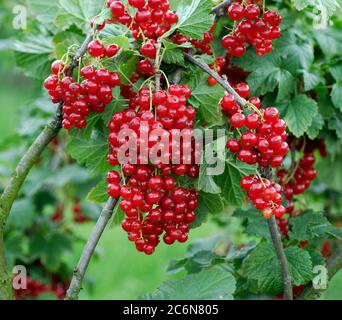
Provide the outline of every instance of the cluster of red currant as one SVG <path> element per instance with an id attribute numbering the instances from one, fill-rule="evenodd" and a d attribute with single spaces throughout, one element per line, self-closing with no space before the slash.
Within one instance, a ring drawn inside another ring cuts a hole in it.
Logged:
<path id="1" fill-rule="evenodd" d="M 80 202 L 78 201 L 76 202 L 75 202 L 72 208 L 73 217 L 74 221 L 78 224 L 81 224 L 90 221 L 90 219 L 86 216 L 83 214 Z"/>
<path id="2" fill-rule="evenodd" d="M 170 245 L 177 241 L 181 243 L 187 241 L 190 225 L 195 219 L 195 215 L 194 211 L 197 207 L 198 199 L 198 193 L 194 190 L 190 190 L 176 186 L 176 180 L 171 176 L 166 176 L 154 175 L 155 167 L 147 165 L 134 166 L 126 163 L 122 168 L 124 174 L 128 181 L 126 185 L 119 186 L 120 176 L 115 170 L 108 173 L 107 180 L 109 182 L 108 191 L 111 196 L 122 196 L 120 207 L 125 214 L 125 218 L 122 222 L 122 227 L 128 234 L 128 239 L 135 243 L 137 250 L 143 252 L 148 255 L 152 254 L 160 241 L 159 238 L 164 233 L 163 240 L 166 244 Z"/>
<path id="3" fill-rule="evenodd" d="M 283 217 L 279 218 L 278 217 L 277 221 L 279 229 L 279 230 L 284 237 L 288 237 L 289 228 L 289 224 L 287 219 Z"/>
<path id="4" fill-rule="evenodd" d="M 203 38 L 200 40 L 196 39 L 192 39 L 180 33 L 176 33 L 172 35 L 169 39 L 170 40 L 174 43 L 180 45 L 188 42 L 192 44 L 194 48 L 195 48 L 203 53 L 210 55 L 214 54 L 213 53 L 210 44 L 214 41 L 214 37 L 211 31 L 210 31 L 203 33 Z"/>
<path id="5" fill-rule="evenodd" d="M 235 24 L 231 33 L 222 38 L 222 46 L 226 49 L 229 56 L 235 56 L 240 57 L 244 55 L 246 51 L 246 45 L 251 45 L 256 48 L 256 53 L 261 56 L 263 56 L 272 51 L 272 40 L 277 39 L 281 36 L 281 31 L 279 27 L 282 21 L 281 17 L 277 12 L 270 10 L 265 12 L 261 18 L 261 5 L 257 3 L 247 4 L 235 2 L 228 7 L 228 17 L 235 22 L 240 21 L 239 23 Z"/>
<path id="6" fill-rule="evenodd" d="M 26 289 L 16 289 L 15 292 L 16 300 L 24 300 L 28 298 L 36 298 L 46 293 L 51 293 L 55 295 L 57 299 L 61 300 L 65 298 L 67 288 L 66 284 L 62 283 L 58 276 L 52 276 L 52 282 L 50 285 L 41 283 L 39 280 L 35 280 L 30 277 L 27 277 Z"/>
<path id="7" fill-rule="evenodd" d="M 310 186 L 312 182 L 317 176 L 317 170 L 314 169 L 315 157 L 312 153 L 316 147 L 317 149 L 319 144 L 317 143 L 315 148 L 311 148 L 312 144 L 303 145 L 303 155 L 299 161 L 294 164 L 290 171 L 283 169 L 277 171 L 277 175 L 279 183 L 283 186 L 284 194 L 288 202 L 287 209 L 288 214 L 294 214 L 294 208 L 293 197 L 300 194 L 304 193 Z"/>
<path id="8" fill-rule="evenodd" d="M 191 178 L 196 178 L 199 174 L 199 167 L 196 163 L 196 147 L 193 132 L 196 113 L 194 108 L 185 104 L 192 93 L 187 85 L 171 85 L 167 91 L 157 89 L 152 95 L 151 88 L 142 88 L 135 96 L 130 99 L 129 108 L 114 114 L 108 126 L 110 131 L 108 138 L 110 146 L 108 161 L 111 166 L 115 166 L 120 163 L 119 154 L 120 147 L 126 143 L 129 136 L 135 135 L 136 141 L 131 147 L 136 152 L 124 154 L 128 159 L 128 163 L 122 164 L 122 172 L 128 182 L 120 186 L 121 177 L 116 171 L 112 171 L 107 175 L 108 187 L 108 194 L 115 198 L 121 196 L 120 208 L 125 212 L 126 217 L 122 224 L 123 229 L 127 232 L 129 240 L 135 242 L 137 250 L 148 254 L 152 254 L 159 242 L 159 237 L 165 232 L 163 239 L 165 243 L 171 244 L 176 241 L 183 242 L 187 241 L 190 225 L 195 219 L 194 211 L 197 207 L 198 195 L 196 191 L 178 187 L 172 175 L 186 175 Z M 158 143 L 158 148 L 155 157 L 150 153 L 145 154 L 144 150 L 151 151 Z M 175 130 L 182 130 L 182 136 L 179 141 Z M 191 150 L 188 154 L 183 153 L 183 150 Z M 132 130 L 126 134 L 124 130 Z M 156 135 L 152 134 L 155 129 Z"/>
<path id="9" fill-rule="evenodd" d="M 242 110 L 235 100 L 234 95 L 225 95 L 222 100 L 221 104 L 223 112 L 230 115 L 229 121 L 233 129 L 241 129 L 245 127 L 248 130 L 241 134 L 239 139 L 234 138 L 227 140 L 227 148 L 233 153 L 237 153 L 238 159 L 248 164 L 254 164 L 258 163 L 261 167 L 266 167 L 270 165 L 273 167 L 278 167 L 282 164 L 284 156 L 289 152 L 289 147 L 286 141 L 287 136 L 286 129 L 286 124 L 284 120 L 280 119 L 278 110 L 274 107 L 269 107 L 263 110 L 261 106 L 259 98 L 252 97 L 249 100 L 253 107 L 253 111 L 246 115 L 244 115 Z M 246 84 L 241 83 L 236 86 L 236 90 L 242 98 L 247 98 L 249 94 L 249 89 Z"/>
<path id="10" fill-rule="evenodd" d="M 178 22 L 178 17 L 174 12 L 170 10 L 170 4 L 168 0 L 128 0 L 128 4 L 126 5 L 120 1 L 109 0 L 108 5 L 113 16 L 110 22 L 114 23 L 118 22 L 128 27 L 132 32 L 134 38 L 138 40 L 143 38 L 156 39 L 160 37 L 170 30 L 172 25 Z M 133 10 L 131 9 L 136 9 L 133 15 L 129 15 Z"/>
<path id="11" fill-rule="evenodd" d="M 272 182 L 271 183 L 268 179 L 260 178 L 255 175 L 248 175 L 250 176 L 243 177 L 240 182 L 242 189 L 246 191 L 249 197 L 252 201 L 254 205 L 257 209 L 262 211 L 263 216 L 268 219 L 273 215 L 277 218 L 281 218 L 286 212 L 285 206 L 282 206 L 282 198 L 281 194 L 282 188 L 279 184 Z"/>
<path id="12" fill-rule="evenodd" d="M 104 68 L 95 69 L 91 66 L 86 66 L 82 68 L 80 72 L 84 80 L 80 83 L 75 82 L 71 76 L 64 76 L 64 64 L 58 60 L 53 63 L 51 68 L 53 75 L 49 76 L 44 82 L 44 86 L 48 91 L 53 103 L 63 102 L 63 113 L 64 117 L 63 122 L 63 127 L 68 130 L 74 127 L 81 129 L 85 127 L 87 123 L 86 117 L 92 112 L 100 113 L 104 111 L 106 106 L 113 100 L 112 89 L 120 84 L 120 78 L 117 73 L 111 72 Z"/>
<path id="13" fill-rule="evenodd" d="M 196 154 L 196 145 L 193 138 L 193 134 L 194 122 L 196 115 L 195 109 L 191 106 L 187 106 L 186 103 L 191 94 L 189 87 L 184 85 L 179 86 L 175 85 L 171 85 L 168 91 L 158 90 L 151 94 L 149 88 L 142 88 L 137 95 L 130 100 L 128 109 L 114 114 L 109 125 L 110 135 L 109 133 L 110 151 L 108 158 L 109 163 L 113 166 L 119 164 L 117 153 L 120 147 L 128 141 L 119 138 L 119 133 L 125 134 L 125 130 L 130 129 L 134 131 L 137 145 L 150 150 L 157 144 L 163 150 L 162 155 L 158 155 L 160 163 L 158 165 L 159 169 L 165 174 L 169 172 L 174 174 L 183 175 L 187 174 L 191 178 L 198 176 L 199 168 L 194 164 L 196 159 L 200 155 Z M 136 160 L 132 158 L 132 162 L 140 164 L 148 163 L 148 159 L 142 158 L 140 147 L 137 151 L 139 155 Z M 150 133 L 154 132 L 160 136 L 164 136 L 168 144 L 164 146 L 160 144 L 155 135 Z M 182 132 L 182 139 L 178 140 L 177 134 L 173 129 L 183 130 L 184 129 L 189 129 Z M 190 150 L 190 160 L 188 154 L 184 154 L 182 150 Z M 147 142 L 145 136 L 141 136 L 142 133 L 147 135 Z M 152 107 L 156 113 L 149 111 Z M 152 158 L 151 154 L 147 155 Z M 179 159 L 179 163 L 175 162 Z"/>

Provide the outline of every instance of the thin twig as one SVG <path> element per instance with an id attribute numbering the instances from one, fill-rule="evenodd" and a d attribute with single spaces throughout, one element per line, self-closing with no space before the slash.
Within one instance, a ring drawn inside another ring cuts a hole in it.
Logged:
<path id="1" fill-rule="evenodd" d="M 228 93 L 232 94 L 237 102 L 241 107 L 244 107 L 249 103 L 239 95 L 229 83 L 226 78 L 221 77 L 220 75 L 211 69 L 210 68 L 207 64 L 197 59 L 191 55 L 187 53 L 184 53 L 185 59 L 192 63 L 200 68 L 217 81 Z"/>
<path id="2" fill-rule="evenodd" d="M 224 1 L 216 6 L 212 9 L 211 13 L 216 15 L 217 19 L 218 18 L 225 15 L 226 13 L 227 6 L 231 4 L 234 1 L 232 0 L 224 0 Z"/>
<path id="3" fill-rule="evenodd" d="M 283 281 L 283 285 L 284 299 L 287 300 L 293 300 L 292 287 L 292 281 L 291 276 L 289 271 L 287 259 L 284 251 L 279 230 L 275 216 L 272 216 L 268 221 L 269 230 L 270 230 L 271 237 L 276 253 L 281 270 L 282 277 Z"/>
<path id="4" fill-rule="evenodd" d="M 77 266 L 74 271 L 72 279 L 66 296 L 66 300 L 77 300 L 81 289 L 84 276 L 87 269 L 92 256 L 101 237 L 111 217 L 112 217 L 113 211 L 118 199 L 109 198 L 101 213 L 101 214 L 85 246 Z"/>
<path id="5" fill-rule="evenodd" d="M 180 82 L 182 75 L 182 74 L 184 70 L 182 67 L 177 67 L 175 71 L 173 73 L 171 78 L 171 82 L 174 84 L 178 84 Z"/>
<path id="6" fill-rule="evenodd" d="M 327 273 L 328 279 L 326 279 L 327 281 L 332 279 L 335 274 L 342 268 L 342 241 L 339 241 L 336 248 L 330 257 L 327 262 Z M 301 300 L 318 299 L 324 291 L 324 290 L 315 289 L 313 285 L 311 283 L 309 286 L 305 288 L 303 292 L 301 293 L 297 299 Z"/>
<path id="7" fill-rule="evenodd" d="M 155 66 L 155 86 L 156 90 L 159 90 L 161 86 L 161 74 L 160 69 L 161 59 L 160 54 L 162 45 L 161 44 L 160 40 L 158 40 L 156 44 L 156 51 Z"/>

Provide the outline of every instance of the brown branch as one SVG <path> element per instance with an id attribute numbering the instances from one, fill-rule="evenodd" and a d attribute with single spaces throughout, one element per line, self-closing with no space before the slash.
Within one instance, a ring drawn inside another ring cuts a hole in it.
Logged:
<path id="1" fill-rule="evenodd" d="M 240 96 L 229 83 L 226 78 L 221 77 L 220 75 L 211 69 L 208 65 L 192 56 L 191 54 L 185 53 L 184 52 L 185 59 L 197 66 L 204 71 L 218 82 L 228 93 L 232 94 L 237 102 L 241 107 L 245 107 L 248 103 L 246 100 L 241 97 Z"/>
<path id="2" fill-rule="evenodd" d="M 94 253 L 100 239 L 111 217 L 112 217 L 113 211 L 118 200 L 118 199 L 109 198 L 105 206 L 102 211 L 100 216 L 85 246 L 77 266 L 74 271 L 72 279 L 66 296 L 66 300 L 77 300 L 81 289 L 83 280 L 90 261 Z"/>
<path id="3" fill-rule="evenodd" d="M 281 239 L 281 235 L 274 215 L 268 221 L 269 230 L 271 235 L 271 237 L 276 253 L 281 270 L 282 277 L 283 281 L 283 285 L 284 299 L 287 300 L 293 300 L 292 281 L 291 275 L 289 271 L 287 258 L 284 251 Z"/>
<path id="4" fill-rule="evenodd" d="M 224 0 L 224 1 L 216 6 L 212 9 L 211 13 L 216 15 L 216 18 L 219 18 L 223 16 L 227 13 L 227 9 L 228 5 L 229 5 L 234 1 L 232 0 Z"/>

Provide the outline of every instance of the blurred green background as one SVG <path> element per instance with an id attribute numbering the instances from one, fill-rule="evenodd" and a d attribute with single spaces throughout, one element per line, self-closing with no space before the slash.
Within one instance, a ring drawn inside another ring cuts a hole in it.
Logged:
<path id="1" fill-rule="evenodd" d="M 85 288 L 82 292 L 81 299 L 135 299 L 140 295 L 154 290 L 166 279 L 172 277 L 165 274 L 166 267 L 171 259 L 183 257 L 187 245 L 177 244 L 171 247 L 161 245 L 153 256 L 146 256 L 136 252 L 132 244 L 127 241 L 125 234 L 118 226 L 107 229 L 99 245 L 95 259 L 91 262 L 87 276 Z M 20 108 L 27 106 L 40 92 L 39 84 L 33 82 L 27 78 L 16 68 L 13 56 L 10 48 L 12 44 L 10 38 L 14 31 L 11 26 L 10 16 L 5 14 L 4 7 L 5 1 L 0 1 L 1 6 L 0 17 L 2 27 L 0 31 L 0 102 L 1 109 L 0 124 L 0 141 L 15 132 L 18 122 Z M 333 280 L 324 296 L 327 299 L 342 299 L 342 271 Z M 217 232 L 219 228 L 212 222 L 208 222 L 198 229 L 192 231 L 190 241 L 195 239 L 208 237 Z M 80 237 L 86 239 L 94 226 L 90 223 L 85 225 L 75 225 L 75 230 Z M 74 267 L 83 247 L 78 245 L 75 255 L 69 259 L 70 264 Z M 11 8 L 12 1 L 6 1 L 7 10 Z M 233 237 L 239 242 L 241 235 L 232 235 L 228 237 Z M 177 277 L 182 276 L 178 273 Z"/>

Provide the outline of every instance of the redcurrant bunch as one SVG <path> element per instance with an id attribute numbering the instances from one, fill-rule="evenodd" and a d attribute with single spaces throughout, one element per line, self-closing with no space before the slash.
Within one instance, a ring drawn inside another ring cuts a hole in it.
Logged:
<path id="1" fill-rule="evenodd" d="M 123 173 L 127 181 L 126 185 L 119 186 L 120 175 L 115 171 L 110 171 L 107 177 L 109 194 L 114 197 L 121 196 L 120 207 L 125 214 L 125 218 L 122 222 L 122 227 L 128 234 L 128 239 L 135 243 L 137 250 L 143 252 L 148 255 L 152 254 L 160 241 L 160 238 L 163 234 L 163 240 L 166 244 L 171 245 L 176 241 L 181 242 L 187 242 L 190 225 L 196 218 L 194 211 L 197 207 L 198 203 L 198 193 L 194 190 L 190 190 L 176 186 L 176 180 L 171 176 L 154 175 L 155 167 L 150 165 L 140 165 L 136 166 L 129 164 L 123 164 L 122 169 Z"/>
<path id="2" fill-rule="evenodd" d="M 186 101 L 190 97 L 191 93 L 190 89 L 184 85 L 178 86 L 173 84 L 168 91 L 160 90 L 155 91 L 152 96 L 149 88 L 144 88 L 140 90 L 138 94 L 130 100 L 128 109 L 114 114 L 109 125 L 110 135 L 109 133 L 110 151 L 108 158 L 109 163 L 113 166 L 119 164 L 118 153 L 119 147 L 128 142 L 124 139 L 119 139 L 119 135 L 120 131 L 129 129 L 135 132 L 138 156 L 137 160 L 129 159 L 133 163 L 147 163 L 149 160 L 142 157 L 140 148 L 147 148 L 152 149 L 158 142 L 154 134 L 148 134 L 158 129 L 157 133 L 166 137 L 168 144 L 163 150 L 162 160 L 158 163 L 154 163 L 164 174 L 171 173 L 179 175 L 187 175 L 192 178 L 198 177 L 199 171 L 199 167 L 195 163 L 200 155 L 198 151 L 200 147 L 195 144 L 193 136 L 194 120 L 196 116 L 195 108 L 186 105 Z M 183 138 L 179 142 L 176 136 L 172 134 L 172 129 L 185 130 L 182 133 Z M 141 136 L 141 132 L 147 133 L 147 142 L 145 136 Z M 184 154 L 183 150 L 191 150 L 189 154 Z M 150 110 L 152 106 L 154 108 L 155 114 Z"/>
<path id="3" fill-rule="evenodd" d="M 174 12 L 170 10 L 170 4 L 168 0 L 128 0 L 128 4 L 126 6 L 120 1 L 109 0 L 108 5 L 113 16 L 110 22 L 118 22 L 126 26 L 132 30 L 133 36 L 135 39 L 139 40 L 143 38 L 156 39 L 160 37 L 170 30 L 172 25 L 178 23 L 178 17 Z M 130 12 L 134 10 L 134 15 L 130 15 Z"/>
<path id="4" fill-rule="evenodd" d="M 55 61 L 51 67 L 53 75 L 49 76 L 44 82 L 44 86 L 48 91 L 53 103 L 63 102 L 63 115 L 64 113 L 63 126 L 65 129 L 69 130 L 75 127 L 80 129 L 85 127 L 87 123 L 86 117 L 92 112 L 100 113 L 104 111 L 106 106 L 113 100 L 112 89 L 120 84 L 120 78 L 117 73 L 111 72 L 104 68 L 96 69 L 90 66 L 83 67 L 80 72 L 84 80 L 80 83 L 75 82 L 72 77 L 64 75 L 64 64 L 59 61 Z"/>
<path id="5" fill-rule="evenodd" d="M 271 51 L 272 51 L 272 40 L 278 39 L 281 35 L 281 31 L 279 27 L 282 21 L 281 16 L 276 12 L 271 10 L 267 11 L 261 17 L 262 10 L 260 1 L 254 1 L 257 3 L 240 3 L 236 2 L 230 5 L 228 9 L 228 17 L 234 21 L 237 22 L 230 34 L 222 38 L 222 45 L 227 51 L 228 55 L 233 56 L 240 57 L 245 54 L 247 45 L 251 45 L 256 48 L 256 53 L 261 56 L 263 56 Z"/>
<path id="6" fill-rule="evenodd" d="M 135 143 L 131 146 L 135 152 L 125 154 L 128 160 L 122 167 L 122 172 L 127 182 L 121 186 L 121 178 L 118 172 L 112 171 L 107 175 L 108 187 L 108 194 L 115 198 L 121 196 L 120 208 L 125 212 L 126 217 L 122 224 L 123 228 L 128 234 L 129 240 L 135 242 L 137 250 L 151 255 L 159 242 L 160 236 L 165 232 L 163 239 L 165 243 L 171 244 L 176 241 L 183 242 L 187 241 L 189 228 L 195 217 L 194 211 L 197 207 L 198 195 L 194 190 L 190 190 L 176 186 L 176 179 L 171 175 L 186 175 L 191 178 L 196 178 L 199 174 L 199 167 L 196 163 L 196 158 L 201 156 L 200 148 L 196 148 L 193 130 L 196 113 L 194 108 L 185 104 L 192 93 L 187 85 L 171 85 L 168 90 L 156 90 L 152 93 L 150 88 L 141 88 L 137 95 L 132 95 L 127 109 L 114 114 L 108 126 L 110 133 L 108 137 L 110 149 L 107 160 L 112 167 L 121 163 L 119 157 L 120 147 L 128 142 L 129 137 L 135 136 Z M 152 153 L 157 143 L 162 144 L 161 148 L 154 157 Z M 182 130 L 182 139 L 177 140 L 176 130 Z M 160 137 L 165 138 L 165 146 Z M 123 134 L 126 130 L 130 130 L 127 135 Z M 158 136 L 152 135 L 155 130 Z M 184 149 L 191 152 L 183 152 Z"/>
<path id="7" fill-rule="evenodd" d="M 282 189 L 280 185 L 276 183 L 271 182 L 267 179 L 261 179 L 254 175 L 248 175 L 250 176 L 243 177 L 240 182 L 242 189 L 246 191 L 249 197 L 257 209 L 262 211 L 263 216 L 268 219 L 273 215 L 277 218 L 281 218 L 285 213 L 286 215 L 286 210 L 284 206 L 282 206 L 282 198 L 281 193 Z"/>
<path id="8" fill-rule="evenodd" d="M 278 110 L 274 107 L 269 107 L 263 110 L 261 107 L 260 99 L 255 97 L 250 98 L 249 101 L 253 106 L 252 111 L 245 115 L 244 112 L 237 103 L 233 95 L 229 94 L 224 96 L 221 103 L 222 111 L 230 116 L 229 121 L 233 129 L 239 129 L 239 134 L 241 134 L 239 138 L 232 138 L 227 141 L 227 147 L 232 153 L 236 153 L 239 160 L 251 165 L 257 163 L 263 167 L 271 166 L 278 167 L 282 164 L 284 156 L 289 152 L 289 147 L 286 141 L 287 136 L 286 129 L 286 124 L 284 120 L 280 119 Z M 247 98 L 249 94 L 249 87 L 244 83 L 240 83 L 234 88 L 241 97 Z M 242 129 L 247 130 L 241 133 Z"/>

